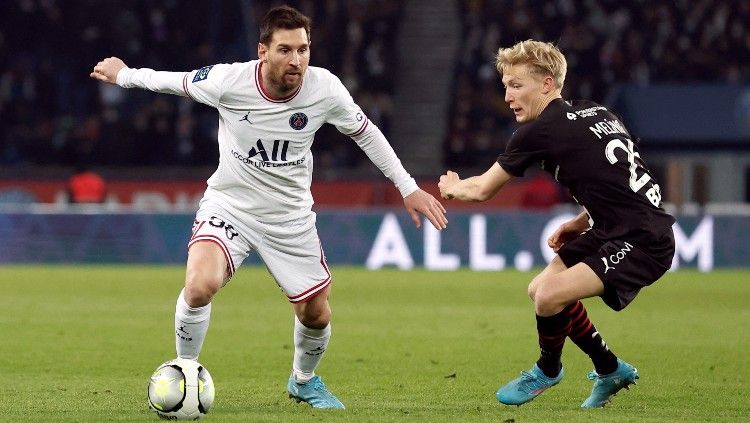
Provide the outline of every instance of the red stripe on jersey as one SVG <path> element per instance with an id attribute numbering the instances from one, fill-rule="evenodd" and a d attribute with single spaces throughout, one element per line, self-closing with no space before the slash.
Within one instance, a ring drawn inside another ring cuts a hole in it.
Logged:
<path id="1" fill-rule="evenodd" d="M 183 84 L 183 89 L 188 96 L 192 99 L 195 100 L 195 99 L 190 93 L 188 89 L 188 84 L 187 80 L 189 75 L 189 71 L 188 74 L 187 72 L 183 78 L 183 81 L 182 86 Z"/>
<path id="2" fill-rule="evenodd" d="M 264 99 L 270 102 L 277 103 L 282 103 L 287 102 L 294 98 L 301 90 L 302 86 L 304 83 L 304 78 L 297 89 L 289 96 L 282 98 L 276 98 L 267 93 L 263 84 L 261 70 L 262 66 L 262 62 L 258 62 L 256 65 L 256 76 L 255 81 L 256 87 L 261 95 Z"/>
<path id="3" fill-rule="evenodd" d="M 188 244 L 188 249 L 194 244 L 198 242 L 212 242 L 219 246 L 225 256 L 227 261 L 230 274 L 231 278 L 235 272 L 235 267 L 228 249 L 222 239 L 216 236 L 207 234 L 203 234 L 194 237 Z"/>
<path id="4" fill-rule="evenodd" d="M 359 130 L 347 136 L 352 137 L 354 137 L 360 135 L 364 132 L 367 127 L 369 123 L 369 119 L 365 119 L 365 121 L 362 125 Z"/>

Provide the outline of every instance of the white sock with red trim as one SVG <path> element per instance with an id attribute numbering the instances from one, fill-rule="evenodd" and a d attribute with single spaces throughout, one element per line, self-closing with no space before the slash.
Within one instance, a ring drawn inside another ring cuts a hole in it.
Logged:
<path id="1" fill-rule="evenodd" d="M 175 334 L 177 357 L 196 360 L 200 353 L 209 325 L 211 309 L 211 303 L 201 307 L 194 308 L 189 306 L 184 299 L 184 288 L 180 293 L 177 300 L 175 315 Z"/>
<path id="2" fill-rule="evenodd" d="M 331 327 L 330 322 L 324 329 L 314 329 L 304 326 L 295 315 L 294 334 L 294 339 L 295 349 L 293 363 L 293 375 L 297 383 L 305 383 L 315 376 L 314 371 L 321 359 L 326 349 L 330 339 L 331 333 Z"/>

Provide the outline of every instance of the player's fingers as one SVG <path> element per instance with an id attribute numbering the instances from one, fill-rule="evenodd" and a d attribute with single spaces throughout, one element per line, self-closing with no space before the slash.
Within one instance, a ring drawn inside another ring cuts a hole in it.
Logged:
<path id="1" fill-rule="evenodd" d="M 425 216 L 436 229 L 440 230 L 445 229 L 443 225 L 431 211 L 426 211 L 428 212 L 424 213 Z"/>
<path id="2" fill-rule="evenodd" d="M 435 199 L 434 198 L 434 203 L 435 203 L 437 207 L 443 214 L 447 212 L 447 211 L 442 203 Z"/>
<path id="3" fill-rule="evenodd" d="M 409 213 L 416 227 L 419 228 L 421 227 L 421 219 L 419 213 L 415 210 L 411 209 L 410 208 Z"/>
<path id="4" fill-rule="evenodd" d="M 448 221 L 444 214 L 445 210 L 442 206 L 442 204 L 432 197 L 430 202 L 430 206 L 424 214 L 428 217 L 435 227 L 439 229 L 446 229 Z"/>
<path id="5" fill-rule="evenodd" d="M 433 213 L 436 217 L 441 225 L 442 229 L 445 229 L 447 226 L 448 220 L 445 215 L 445 210 L 439 202 L 438 205 L 433 209 Z"/>
<path id="6" fill-rule="evenodd" d="M 435 228 L 435 229 L 439 230 L 443 229 L 443 223 L 435 214 L 428 210 L 428 211 L 424 213 L 424 217 L 426 217 Z"/>
<path id="7" fill-rule="evenodd" d="M 445 229 L 447 226 L 448 221 L 447 220 L 444 215 L 443 215 L 439 213 L 435 213 L 434 215 L 436 220 L 440 227 L 440 229 Z"/>
<path id="8" fill-rule="evenodd" d="M 440 227 L 436 226 L 438 229 L 442 229 L 447 221 L 444 215 L 445 210 L 440 202 L 436 200 L 433 196 L 428 194 L 427 196 L 428 200 L 424 206 L 424 207 L 419 208 L 420 212 L 424 214 L 425 216 L 432 217 L 431 221 L 434 223 L 437 222 Z"/>

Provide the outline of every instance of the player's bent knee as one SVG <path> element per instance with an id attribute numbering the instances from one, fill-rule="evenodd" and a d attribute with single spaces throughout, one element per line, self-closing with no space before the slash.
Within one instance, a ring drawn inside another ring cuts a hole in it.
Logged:
<path id="1" fill-rule="evenodd" d="M 185 302 L 191 307 L 201 307 L 206 305 L 211 302 L 212 299 L 216 292 L 204 286 L 194 285 L 186 285 L 184 292 Z"/>
<path id="2" fill-rule="evenodd" d="M 207 275 L 200 272 L 189 272 L 186 278 L 185 291 L 184 290 L 185 301 L 192 307 L 199 307 L 208 304 L 223 284 L 223 278 L 216 275 Z"/>
<path id="3" fill-rule="evenodd" d="M 330 323 L 331 319 L 331 315 L 330 311 L 326 313 L 322 313 L 314 315 L 303 315 L 300 321 L 303 325 L 309 328 L 316 329 L 321 329 L 326 327 Z"/>
<path id="4" fill-rule="evenodd" d="M 552 289 L 544 289 L 543 285 L 537 288 L 533 298 L 535 306 L 536 314 L 543 316 L 550 316 L 558 313 L 563 309 L 565 305 Z"/>
<path id="5" fill-rule="evenodd" d="M 314 329 L 323 329 L 330 323 L 332 314 L 328 298 L 329 288 L 326 288 L 307 300 L 309 301 L 294 304 L 293 307 L 300 322 L 306 327 Z"/>
<path id="6" fill-rule="evenodd" d="M 541 275 L 538 275 L 530 282 L 527 288 L 527 293 L 533 302 L 537 302 L 536 301 L 535 297 L 539 287 L 542 282 L 543 278 Z"/>
<path id="7" fill-rule="evenodd" d="M 332 313 L 329 307 L 306 307 L 298 317 L 301 323 L 308 328 L 317 329 L 325 328 L 330 322 Z"/>
<path id="8" fill-rule="evenodd" d="M 530 299 L 534 302 L 535 302 L 536 286 L 532 280 L 532 283 L 529 284 L 527 289 L 527 293 Z"/>

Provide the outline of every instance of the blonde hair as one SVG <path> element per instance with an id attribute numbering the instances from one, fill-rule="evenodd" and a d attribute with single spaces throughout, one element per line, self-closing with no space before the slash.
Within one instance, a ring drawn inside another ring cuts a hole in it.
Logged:
<path id="1" fill-rule="evenodd" d="M 555 82 L 558 89 L 562 90 L 567 70 L 567 63 L 565 58 L 561 51 L 552 43 L 530 40 L 519 42 L 509 48 L 500 48 L 496 56 L 496 67 L 501 76 L 504 70 L 510 66 L 522 64 L 528 65 L 530 72 L 543 77 L 551 76 Z"/>

